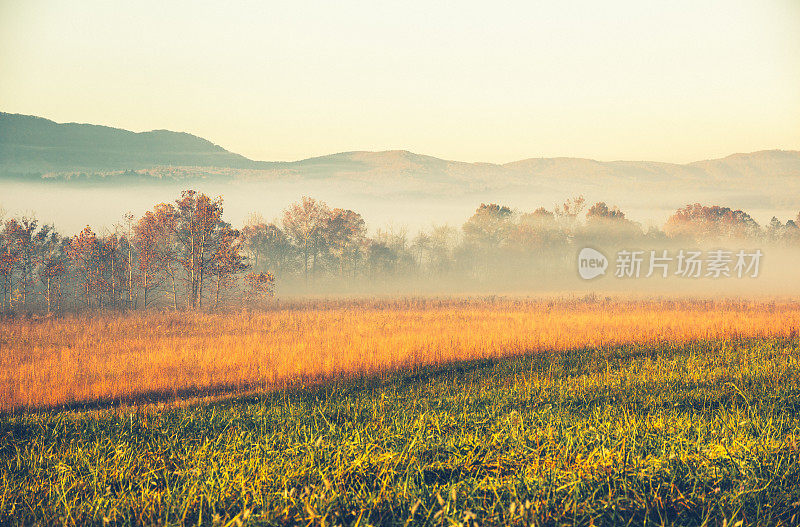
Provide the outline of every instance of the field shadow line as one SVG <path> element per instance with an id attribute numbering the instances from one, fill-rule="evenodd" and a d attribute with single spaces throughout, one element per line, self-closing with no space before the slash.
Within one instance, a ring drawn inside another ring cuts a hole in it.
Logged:
<path id="1" fill-rule="evenodd" d="M 401 364 L 389 370 L 356 372 L 337 372 L 326 374 L 305 375 L 269 385 L 262 381 L 222 384 L 212 386 L 175 388 L 171 390 L 155 390 L 125 395 L 80 400 L 33 407 L 21 406 L 0 410 L 0 418 L 21 414 L 36 415 L 54 412 L 79 412 L 175 403 L 188 406 L 206 403 L 246 402 L 258 402 L 266 396 L 280 392 L 290 396 L 321 397 L 326 398 L 335 391 L 338 396 L 349 393 L 393 384 L 404 387 L 421 382 L 431 382 L 446 376 L 465 375 L 482 370 L 491 370 L 501 365 L 522 362 L 520 371 L 541 372 L 546 370 L 554 363 L 559 363 L 567 369 L 597 356 L 618 361 L 647 357 L 656 358 L 685 353 L 699 346 L 720 346 L 733 342 L 743 345 L 768 339 L 780 341 L 782 345 L 798 345 L 798 337 L 749 337 L 733 336 L 719 339 L 694 339 L 681 342 L 660 341 L 594 346 L 582 346 L 561 350 L 531 350 L 511 355 L 461 360 L 457 359 L 434 363 Z"/>

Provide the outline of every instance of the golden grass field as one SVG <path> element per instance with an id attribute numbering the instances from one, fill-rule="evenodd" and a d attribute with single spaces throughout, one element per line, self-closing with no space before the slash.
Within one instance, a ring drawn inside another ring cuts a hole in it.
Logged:
<path id="1" fill-rule="evenodd" d="M 677 344 L 689 341 L 736 337 L 787 336 L 800 329 L 800 303 L 793 301 L 681 300 L 589 300 L 491 299 L 442 299 L 310 301 L 278 304 L 266 310 L 228 313 L 157 312 L 4 320 L 0 326 L 0 408 L 7 410 L 102 402 L 150 400 L 272 389 L 318 382 L 326 379 L 375 374 L 451 362 L 637 343 L 666 342 Z"/>
<path id="2" fill-rule="evenodd" d="M 449 299 L 290 301 L 259 310 L 230 313 L 140 312 L 1 321 L 0 343 L 0 525 L 251 525 L 255 526 L 564 525 L 798 525 L 800 521 L 800 374 L 800 302 L 788 300 L 587 299 Z"/>

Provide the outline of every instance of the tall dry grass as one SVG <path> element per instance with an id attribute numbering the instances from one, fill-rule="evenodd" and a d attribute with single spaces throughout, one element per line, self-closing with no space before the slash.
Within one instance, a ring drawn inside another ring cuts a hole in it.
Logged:
<path id="1" fill-rule="evenodd" d="M 679 342 L 722 337 L 787 335 L 800 329 L 800 303 L 791 301 L 594 301 L 563 301 L 496 299 L 449 300 L 323 301 L 287 305 L 266 310 L 220 314 L 173 312 L 128 313 L 32 320 L 4 320 L 0 326 L 0 407 L 4 409 L 45 407 L 97 401 L 130 400 L 152 395 L 157 397 L 274 388 L 345 375 L 371 374 L 425 365 L 547 351 L 660 341 Z"/>

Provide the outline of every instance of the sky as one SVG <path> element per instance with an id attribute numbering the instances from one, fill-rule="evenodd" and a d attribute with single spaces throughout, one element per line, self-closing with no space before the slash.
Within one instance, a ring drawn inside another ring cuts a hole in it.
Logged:
<path id="1" fill-rule="evenodd" d="M 578 157 L 685 162 L 765 149 L 800 150 L 800 0 L 743 0 L 447 2 L 428 1 L 238 2 L 0 0 L 0 111 L 36 115 L 62 122 L 89 122 L 139 131 L 166 129 L 194 133 L 235 152 L 257 160 L 295 160 L 342 151 L 403 149 L 449 159 L 503 163 L 531 157 Z"/>

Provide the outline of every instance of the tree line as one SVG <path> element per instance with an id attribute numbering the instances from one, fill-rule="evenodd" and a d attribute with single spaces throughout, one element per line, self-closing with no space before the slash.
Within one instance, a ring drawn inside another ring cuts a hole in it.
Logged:
<path id="1" fill-rule="evenodd" d="M 442 224 L 409 236 L 405 230 L 379 230 L 370 235 L 362 215 L 352 210 L 329 207 L 326 203 L 307 197 L 285 209 L 281 217 L 270 223 L 254 213 L 240 230 L 223 219 L 223 200 L 190 190 L 171 203 L 158 204 L 138 219 L 129 213 L 111 232 L 100 234 L 87 227 L 74 236 L 61 236 L 52 225 L 42 225 L 33 217 L 6 219 L 0 231 L 0 310 L 5 313 L 58 313 L 69 310 L 169 308 L 178 309 L 218 309 L 224 306 L 262 303 L 274 295 L 276 286 L 287 293 L 362 292 L 378 286 L 406 287 L 410 293 L 424 284 L 490 284 L 523 274 L 543 283 L 563 273 L 577 248 L 588 244 L 626 247 L 632 244 L 697 244 L 733 240 L 800 246 L 800 217 L 783 222 L 775 218 L 762 227 L 742 210 L 695 204 L 677 210 L 662 227 L 645 229 L 602 201 L 589 206 L 582 197 L 571 198 L 549 210 L 542 208 L 524 213 L 499 204 L 481 204 L 459 229 Z"/>

